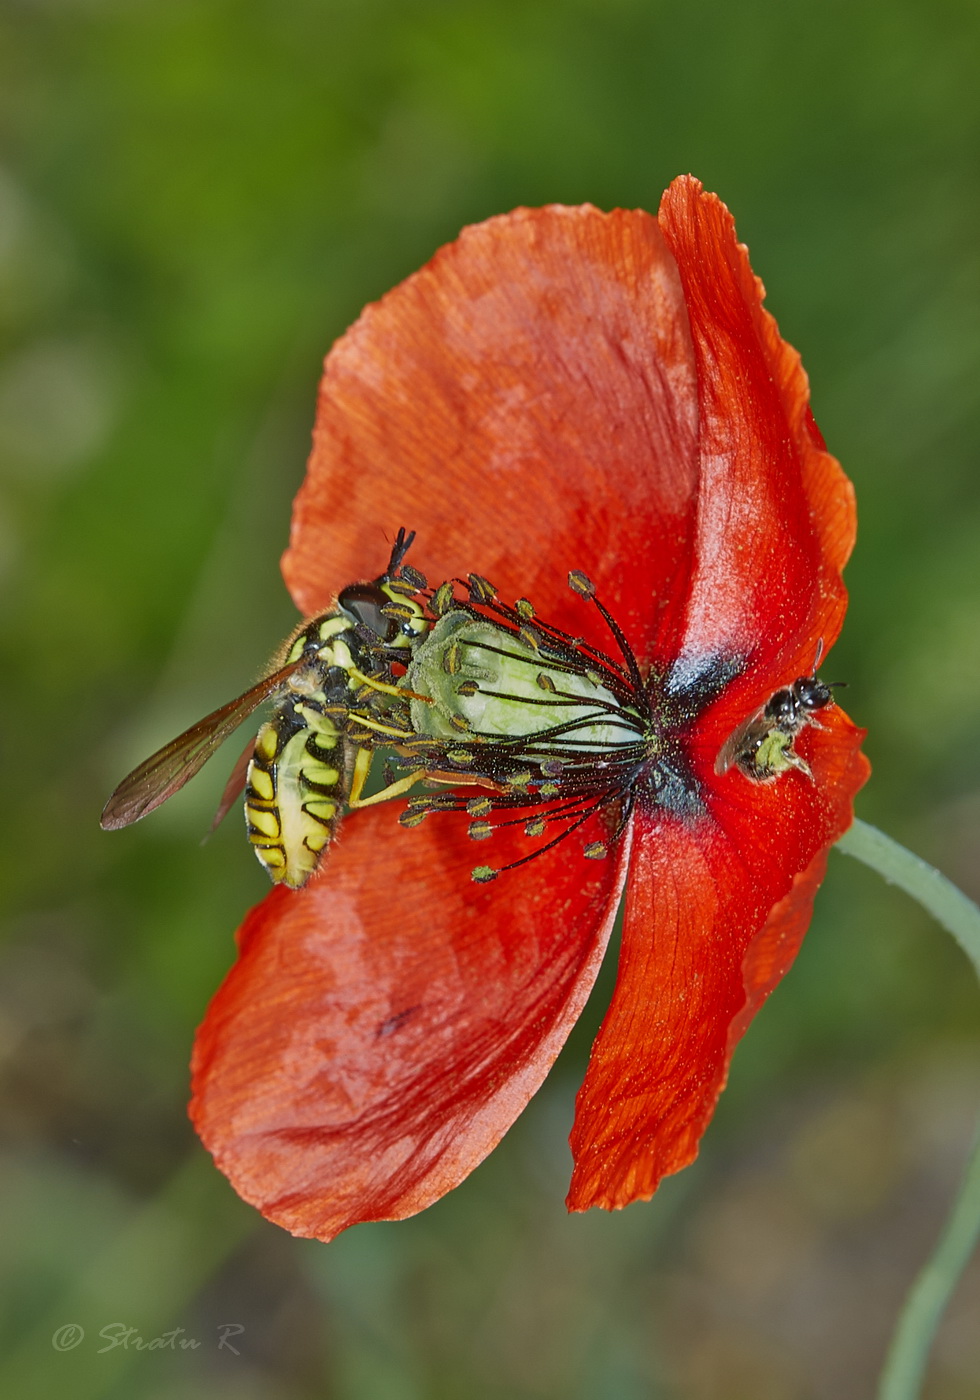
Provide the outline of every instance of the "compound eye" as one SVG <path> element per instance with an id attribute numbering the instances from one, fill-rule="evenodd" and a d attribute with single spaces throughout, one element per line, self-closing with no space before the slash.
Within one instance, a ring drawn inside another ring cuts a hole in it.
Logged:
<path id="1" fill-rule="evenodd" d="M 376 584 L 365 583 L 347 586 L 338 596 L 338 607 L 356 622 L 366 627 L 383 641 L 392 642 L 399 634 L 399 624 L 397 620 L 384 616 L 382 609 L 391 601 Z"/>
<path id="2" fill-rule="evenodd" d="M 813 710 L 822 708 L 832 701 L 832 692 L 829 686 L 814 677 L 805 677 L 797 680 L 793 686 L 799 703 L 804 709 Z"/>

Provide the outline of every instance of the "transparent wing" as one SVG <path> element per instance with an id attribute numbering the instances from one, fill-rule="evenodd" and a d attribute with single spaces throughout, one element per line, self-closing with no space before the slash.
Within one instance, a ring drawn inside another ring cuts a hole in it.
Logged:
<path id="1" fill-rule="evenodd" d="M 265 677 L 245 693 L 202 719 L 142 763 L 119 784 L 106 803 L 100 825 L 106 830 L 120 829 L 134 823 L 161 805 L 184 786 L 203 766 L 221 744 L 260 704 L 288 681 L 307 661 L 301 658 Z"/>
<path id="2" fill-rule="evenodd" d="M 254 751 L 254 740 L 250 739 L 236 762 L 227 782 L 211 825 L 209 835 L 214 833 L 243 792 L 246 784 L 248 767 Z"/>
<path id="3" fill-rule="evenodd" d="M 760 708 L 747 720 L 737 727 L 721 747 L 714 765 L 716 774 L 722 775 L 732 766 L 749 737 L 757 730 L 761 722 L 765 728 L 763 717 L 763 709 Z"/>

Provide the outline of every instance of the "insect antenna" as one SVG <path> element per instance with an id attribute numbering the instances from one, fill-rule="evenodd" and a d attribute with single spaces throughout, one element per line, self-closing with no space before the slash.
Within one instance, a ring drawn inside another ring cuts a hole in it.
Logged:
<path id="1" fill-rule="evenodd" d="M 407 531 L 401 526 L 398 531 L 392 548 L 387 571 L 388 576 L 395 575 L 403 562 L 416 536 L 416 531 Z"/>

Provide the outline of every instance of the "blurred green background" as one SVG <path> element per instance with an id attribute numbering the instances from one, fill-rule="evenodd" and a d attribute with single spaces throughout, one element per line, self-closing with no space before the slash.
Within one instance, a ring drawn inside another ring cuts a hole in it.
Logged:
<path id="1" fill-rule="evenodd" d="M 232 956 L 232 931 L 266 886 L 235 819 L 200 848 L 231 754 L 142 827 L 111 837 L 98 830 L 100 804 L 128 766 L 247 684 L 295 619 L 276 567 L 305 460 L 321 356 L 359 311 L 468 223 L 521 203 L 588 201 L 653 209 L 671 177 L 691 169 L 730 203 L 784 333 L 804 352 L 820 426 L 857 485 L 862 521 L 848 626 L 833 662 L 876 769 L 857 809 L 980 895 L 980 239 L 980 14 L 974 0 L 865 4 L 804 0 L 454 0 L 4 0 L 0 7 L 0 535 L 3 774 L 0 1165 L 0 1396 L 128 1400 L 429 1400 L 604 1400 L 858 1400 L 870 1393 L 894 1312 L 939 1225 L 967 1147 L 980 1085 L 977 989 L 958 950 L 909 903 L 836 855 L 800 962 L 739 1049 L 729 1090 L 695 1167 L 625 1214 L 565 1217 L 570 1108 L 611 973 L 543 1092 L 494 1156 L 446 1201 L 407 1224 L 360 1227 L 330 1246 L 294 1240 L 238 1202 L 194 1139 L 184 1113 L 192 1032 Z M 928 1400 L 980 1397 L 980 1268 L 972 1267 L 937 1341 Z M 117 1321 L 150 1339 L 178 1326 L 199 1348 L 100 1352 L 99 1329 Z M 51 1335 L 68 1323 L 87 1332 L 74 1349 L 56 1351 Z"/>

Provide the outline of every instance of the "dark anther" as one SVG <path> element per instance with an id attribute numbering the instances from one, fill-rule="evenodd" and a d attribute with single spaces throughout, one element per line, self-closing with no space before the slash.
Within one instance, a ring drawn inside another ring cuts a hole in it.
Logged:
<path id="1" fill-rule="evenodd" d="M 470 597 L 472 602 L 486 605 L 492 603 L 497 594 L 497 590 L 485 577 L 470 573 L 468 577 Z"/>
<path id="2" fill-rule="evenodd" d="M 472 764 L 473 760 L 473 755 L 465 750 L 454 749 L 446 752 L 446 757 L 449 762 L 457 766 L 466 766 Z"/>
<path id="3" fill-rule="evenodd" d="M 568 584 L 571 590 L 581 596 L 589 598 L 594 597 L 596 591 L 593 582 L 580 570 L 571 570 L 568 575 Z"/>
<path id="4" fill-rule="evenodd" d="M 436 617 L 440 617 L 450 610 L 453 604 L 453 585 L 451 581 L 446 581 L 441 584 L 434 593 L 429 606 L 431 611 Z"/>
<path id="5" fill-rule="evenodd" d="M 414 590 L 419 591 L 427 587 L 427 579 L 420 571 L 411 566 L 403 565 L 400 572 L 402 579 L 411 586 Z"/>
<path id="6" fill-rule="evenodd" d="M 381 612 L 384 616 L 397 621 L 411 621 L 416 615 L 415 611 L 409 607 L 403 604 L 390 602 L 381 608 Z"/>

